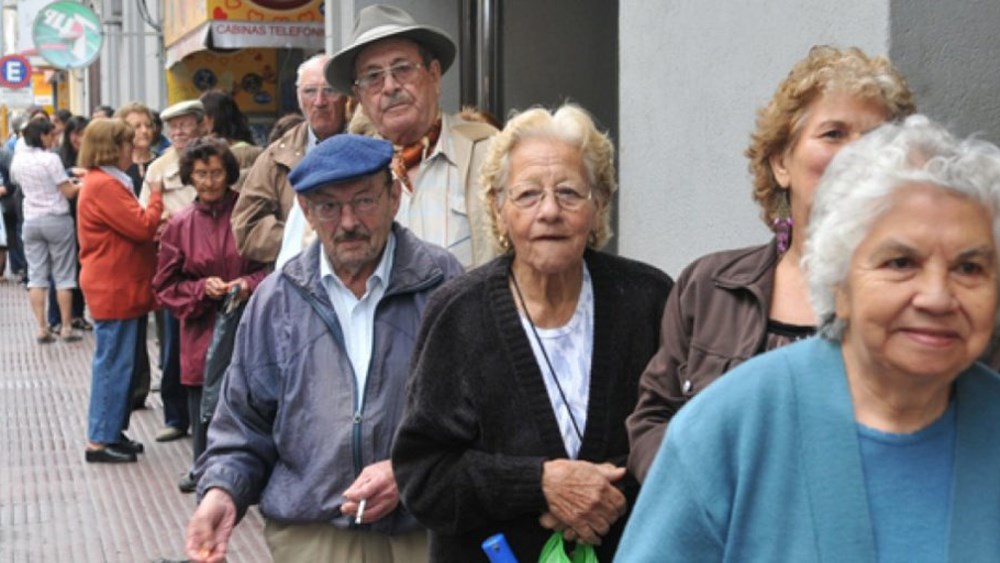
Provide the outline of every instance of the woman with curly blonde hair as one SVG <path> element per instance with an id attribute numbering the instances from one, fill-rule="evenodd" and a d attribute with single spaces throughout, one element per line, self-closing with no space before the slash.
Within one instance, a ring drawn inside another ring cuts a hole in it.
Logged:
<path id="1" fill-rule="evenodd" d="M 660 348 L 641 377 L 639 404 L 627 422 L 631 447 L 629 467 L 642 481 L 656 453 L 671 418 L 686 402 L 727 371 L 751 357 L 813 334 L 818 320 L 809 302 L 806 282 L 800 264 L 808 219 L 816 186 L 828 163 L 841 148 L 884 122 L 898 120 L 915 112 L 912 93 L 902 76 L 885 57 L 869 57 L 859 49 L 816 46 L 793 67 L 768 104 L 758 111 L 757 127 L 746 153 L 753 178 L 753 198 L 761 207 L 761 217 L 776 236 L 766 245 L 719 252 L 700 258 L 685 269 L 667 303 L 662 322 Z"/>

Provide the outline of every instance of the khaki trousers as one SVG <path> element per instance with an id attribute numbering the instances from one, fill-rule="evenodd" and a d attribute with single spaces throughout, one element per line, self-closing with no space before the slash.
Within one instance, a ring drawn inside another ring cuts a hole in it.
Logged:
<path id="1" fill-rule="evenodd" d="M 393 536 L 363 531 L 356 531 L 340 529 L 328 524 L 284 524 L 271 520 L 266 520 L 264 534 L 275 563 L 314 563 L 318 562 L 345 563 L 423 563 L 428 562 L 428 539 L 426 530 Z"/>

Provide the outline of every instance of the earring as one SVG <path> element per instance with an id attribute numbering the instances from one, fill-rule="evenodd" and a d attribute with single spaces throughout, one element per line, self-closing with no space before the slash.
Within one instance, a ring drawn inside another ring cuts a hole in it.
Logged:
<path id="1" fill-rule="evenodd" d="M 778 250 L 779 254 L 784 254 L 790 246 L 793 221 L 790 214 L 789 195 L 789 190 L 783 190 L 778 197 L 779 198 L 778 207 L 775 213 L 775 217 L 772 221 L 772 230 L 776 233 Z"/>
<path id="2" fill-rule="evenodd" d="M 501 234 L 498 238 L 498 243 L 502 251 L 507 252 L 509 251 L 511 246 L 509 238 L 506 234 Z"/>

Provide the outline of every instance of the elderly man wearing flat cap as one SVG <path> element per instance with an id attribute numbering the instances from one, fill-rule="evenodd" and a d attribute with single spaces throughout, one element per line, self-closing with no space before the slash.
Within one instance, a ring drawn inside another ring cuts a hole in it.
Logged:
<path id="1" fill-rule="evenodd" d="M 327 81 L 340 92 L 355 96 L 378 135 L 394 144 L 393 169 L 403 185 L 399 212 L 395 218 L 422 239 L 448 249 L 467 267 L 483 264 L 498 253 L 488 230 L 479 181 L 479 172 L 488 140 L 497 131 L 492 126 L 479 122 L 468 122 L 455 115 L 444 114 L 440 108 L 441 78 L 454 61 L 456 50 L 454 41 L 441 29 L 416 23 L 410 14 L 394 6 L 374 5 L 361 10 L 354 26 L 350 44 L 331 58 L 325 69 Z"/>
<path id="2" fill-rule="evenodd" d="M 317 240 L 262 282 L 248 304 L 237 333 L 234 353 L 208 436 L 208 446 L 195 467 L 200 503 L 187 527 L 187 554 L 194 561 L 223 561 L 233 526 L 255 502 L 266 520 L 265 534 L 275 561 L 412 562 L 427 559 L 427 535 L 400 503 L 389 458 L 394 435 L 402 414 L 409 362 L 426 302 L 436 288 L 463 271 L 458 261 L 444 249 L 424 242 L 393 220 L 400 204 L 400 184 L 391 177 L 392 146 L 387 141 L 343 133 L 319 143 L 292 171 L 289 178 Z"/>
<path id="3" fill-rule="evenodd" d="M 148 167 L 139 198 L 141 204 L 146 207 L 150 194 L 150 184 L 159 184 L 162 188 L 164 210 L 163 215 L 164 221 L 194 201 L 197 194 L 194 186 L 185 184 L 181 179 L 179 165 L 180 155 L 191 142 L 204 134 L 204 107 L 199 100 L 189 100 L 170 105 L 159 114 L 173 144 Z M 164 309 L 156 317 L 160 339 L 160 364 L 162 373 L 160 391 L 164 409 L 164 426 L 156 433 L 156 440 L 162 442 L 180 439 L 187 435 L 189 426 L 187 403 L 187 393 L 180 381 L 180 321 Z"/>

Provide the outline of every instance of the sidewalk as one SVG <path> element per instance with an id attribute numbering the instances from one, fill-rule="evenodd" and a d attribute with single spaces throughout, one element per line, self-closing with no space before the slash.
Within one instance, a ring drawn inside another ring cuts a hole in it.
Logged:
<path id="1" fill-rule="evenodd" d="M 179 493 L 175 483 L 190 464 L 191 439 L 158 444 L 153 437 L 162 423 L 162 405 L 157 393 L 150 393 L 146 409 L 133 413 L 129 435 L 145 444 L 146 453 L 134 464 L 85 464 L 84 457 L 91 360 L 94 350 L 94 335 L 88 331 L 81 342 L 39 345 L 34 342 L 35 327 L 24 288 L 9 279 L 0 279 L 0 562 L 147 562 L 159 559 L 182 560 L 186 521 L 194 509 L 194 496 Z M 270 562 L 270 556 L 263 539 L 261 518 L 254 507 L 236 528 L 230 543 L 229 562 Z M 151 358 L 156 358 L 155 342 L 150 341 Z M 160 378 L 154 362 L 154 384 Z"/>

